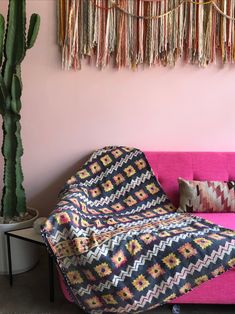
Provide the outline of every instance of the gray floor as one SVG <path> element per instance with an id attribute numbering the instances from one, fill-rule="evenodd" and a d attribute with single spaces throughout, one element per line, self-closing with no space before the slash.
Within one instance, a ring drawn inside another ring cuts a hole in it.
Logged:
<path id="1" fill-rule="evenodd" d="M 49 294 L 47 273 L 47 257 L 44 250 L 41 253 L 41 258 L 39 264 L 32 270 L 23 274 L 14 276 L 14 281 L 12 289 L 9 287 L 8 278 L 5 276 L 0 276 L 0 314 L 63 314 L 74 314 L 72 313 L 80 314 L 85 313 L 73 304 L 71 304 L 65 300 L 59 288 L 57 280 L 55 282 L 55 303 L 49 303 Z M 235 314 L 235 306 L 201 305 L 183 305 L 181 308 L 181 314 Z M 170 314 L 171 311 L 168 305 L 155 310 L 150 311 L 145 314 L 152 314 L 156 313 L 163 314 Z"/>

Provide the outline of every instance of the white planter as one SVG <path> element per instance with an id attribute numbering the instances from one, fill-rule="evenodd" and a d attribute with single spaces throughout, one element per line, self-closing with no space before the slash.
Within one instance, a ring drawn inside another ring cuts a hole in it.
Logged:
<path id="1" fill-rule="evenodd" d="M 11 237 L 10 240 L 11 246 L 12 266 L 12 270 L 13 274 L 16 274 L 24 272 L 34 267 L 38 261 L 39 257 L 39 249 L 38 245 L 19 239 Z M 33 226 L 33 222 L 38 218 L 38 210 L 33 209 L 36 213 L 35 217 L 27 221 L 20 222 L 11 224 L 0 224 L 0 275 L 8 274 L 8 265 L 7 248 L 5 232 L 8 231 L 24 228 L 31 227 Z"/>

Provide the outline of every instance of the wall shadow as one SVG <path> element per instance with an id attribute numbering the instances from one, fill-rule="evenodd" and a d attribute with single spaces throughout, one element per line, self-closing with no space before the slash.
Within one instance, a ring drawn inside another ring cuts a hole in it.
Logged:
<path id="1" fill-rule="evenodd" d="M 53 209 L 54 209 L 56 204 L 58 201 L 58 195 L 61 190 L 66 182 L 66 180 L 76 173 L 79 168 L 83 165 L 85 161 L 89 158 L 90 154 L 84 157 L 70 167 L 65 170 L 61 173 L 42 190 L 35 196 L 31 198 L 28 199 L 28 206 L 37 209 L 39 212 L 39 216 L 48 216 Z"/>

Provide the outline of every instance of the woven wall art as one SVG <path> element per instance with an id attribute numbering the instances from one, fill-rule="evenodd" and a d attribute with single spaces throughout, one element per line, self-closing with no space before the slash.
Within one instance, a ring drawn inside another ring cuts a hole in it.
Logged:
<path id="1" fill-rule="evenodd" d="M 234 63 L 235 59 L 235 0 L 194 1 L 188 0 L 157 0 L 153 1 L 135 0 L 57 0 L 58 6 L 58 38 L 62 53 L 62 65 L 64 69 L 80 69 L 82 59 L 87 59 L 90 64 L 94 64 L 101 69 L 110 64 L 117 68 L 126 67 L 136 69 L 140 64 L 151 66 L 156 64 L 174 66 L 177 60 L 181 58 L 187 63 L 196 64 L 203 67 L 213 62 L 222 63 Z"/>

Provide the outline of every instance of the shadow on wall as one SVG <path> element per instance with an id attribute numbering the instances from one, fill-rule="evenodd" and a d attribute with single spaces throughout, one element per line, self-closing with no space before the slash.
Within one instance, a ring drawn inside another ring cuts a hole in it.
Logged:
<path id="1" fill-rule="evenodd" d="M 39 215 L 42 216 L 48 216 L 54 209 L 58 201 L 58 197 L 59 193 L 62 189 L 68 179 L 77 172 L 79 168 L 83 165 L 85 161 L 89 158 L 90 154 L 79 160 L 76 164 L 75 164 L 63 172 L 59 174 L 57 178 L 49 183 L 48 185 L 35 196 L 28 200 L 29 207 L 32 207 L 38 210 L 39 210 Z"/>

